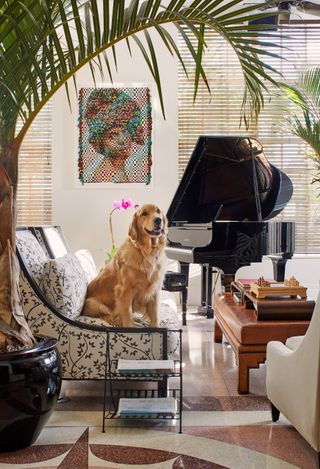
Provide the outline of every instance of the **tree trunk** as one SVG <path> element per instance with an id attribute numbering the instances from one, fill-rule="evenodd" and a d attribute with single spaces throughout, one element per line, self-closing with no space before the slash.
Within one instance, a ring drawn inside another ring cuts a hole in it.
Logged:
<path id="1" fill-rule="evenodd" d="M 14 238 L 15 238 L 16 218 L 16 199 L 18 180 L 18 156 L 21 142 L 17 139 L 14 139 L 0 146 L 0 171 L 3 176 L 3 168 L 10 182 L 9 184 L 12 188 L 12 215 L 10 220 L 5 215 L 5 218 L 0 217 L 0 242 L 9 238 L 14 249 L 15 245 Z M 3 187 L 0 187 L 0 204 L 8 195 L 8 188 L 6 182 Z M 5 246 L 6 242 L 2 245 Z"/>
<path id="2" fill-rule="evenodd" d="M 0 348 L 4 348 L 8 344 L 15 345 L 19 344 L 26 345 L 32 345 L 33 341 L 33 337 L 31 332 L 24 317 L 19 297 L 19 264 L 14 252 L 15 248 L 16 212 L 15 204 L 16 198 L 18 170 L 18 160 L 19 142 L 14 141 L 1 148 L 0 159 Z"/>

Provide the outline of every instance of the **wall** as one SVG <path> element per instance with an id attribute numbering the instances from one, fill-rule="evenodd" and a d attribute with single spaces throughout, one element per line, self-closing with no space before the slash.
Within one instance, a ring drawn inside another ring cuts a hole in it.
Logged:
<path id="1" fill-rule="evenodd" d="M 162 118 L 156 87 L 154 87 L 154 114 L 153 119 L 154 131 L 153 152 L 154 178 L 152 186 L 124 189 L 114 183 L 114 188 L 102 189 L 76 187 L 76 172 L 78 141 L 78 131 L 77 124 L 78 112 L 77 97 L 73 90 L 72 81 L 70 85 L 72 106 L 72 114 L 68 106 L 65 90 L 61 89 L 55 96 L 53 102 L 53 222 L 62 225 L 71 248 L 75 250 L 85 247 L 91 250 L 99 268 L 103 265 L 106 253 L 112 247 L 107 222 L 107 216 L 111 209 L 113 201 L 129 197 L 139 204 L 152 202 L 157 204 L 166 212 L 177 186 L 178 125 L 177 108 L 177 62 L 171 56 L 159 37 L 154 34 L 154 43 L 157 51 L 165 104 L 166 120 Z M 141 54 L 132 41 L 133 58 L 130 57 L 126 44 L 120 44 L 117 49 L 118 67 L 119 72 L 113 74 L 114 83 L 128 84 L 135 83 L 152 83 L 153 79 Z M 114 231 L 117 246 L 123 241 L 127 233 L 132 211 L 116 212 L 113 217 Z M 79 85 L 93 86 L 89 66 L 77 73 L 77 81 Z"/>

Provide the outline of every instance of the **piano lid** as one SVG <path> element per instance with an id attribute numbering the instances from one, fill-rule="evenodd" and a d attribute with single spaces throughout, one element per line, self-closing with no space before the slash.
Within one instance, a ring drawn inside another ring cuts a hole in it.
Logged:
<path id="1" fill-rule="evenodd" d="M 292 195 L 292 184 L 290 179 L 281 171 L 269 163 L 264 153 L 262 145 L 257 139 L 252 137 L 210 136 L 200 136 L 172 202 L 167 213 L 169 224 L 182 223 L 207 223 L 214 220 L 226 220 L 249 221 L 266 220 L 275 216 L 286 206 Z"/>

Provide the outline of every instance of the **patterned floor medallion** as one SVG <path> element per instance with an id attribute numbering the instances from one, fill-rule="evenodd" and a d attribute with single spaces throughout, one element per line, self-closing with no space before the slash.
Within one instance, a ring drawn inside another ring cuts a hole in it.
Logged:
<path id="1" fill-rule="evenodd" d="M 266 397 L 265 384 L 265 366 L 250 372 L 250 394 L 243 396 L 237 395 L 237 370 L 232 349 L 226 344 L 213 344 L 212 321 L 188 314 L 188 325 L 184 330 L 184 376 L 183 433 L 178 434 L 178 426 L 170 423 L 149 422 L 140 426 L 135 422 L 107 420 L 106 433 L 102 433 L 102 408 L 103 382 L 65 382 L 65 393 L 71 400 L 59 405 L 34 445 L 29 448 L 10 453 L 0 453 L 0 469 L 129 469 L 263 469 L 316 469 L 316 456 L 314 451 L 282 415 L 276 424 L 271 422 L 270 405 Z"/>
<path id="2" fill-rule="evenodd" d="M 283 421 L 278 425 L 270 424 L 260 418 L 267 413 L 261 410 L 254 425 L 246 425 L 245 422 L 252 420 L 252 411 L 233 411 L 226 419 L 226 424 L 230 418 L 239 420 L 239 425 L 221 425 L 224 412 L 208 412 L 207 418 L 211 421 L 211 425 L 204 425 L 204 412 L 192 412 L 192 418 L 186 414 L 184 430 L 182 435 L 177 432 L 177 427 L 163 426 L 131 428 L 120 425 L 107 427 L 106 433 L 102 433 L 98 422 L 101 418 L 100 412 L 59 412 L 58 418 L 53 417 L 44 433 L 32 447 L 11 453 L 0 453 L 0 469 L 14 468 L 37 469 L 94 469 L 102 467 L 112 469 L 141 468 L 160 469 L 243 469 L 268 467 L 268 469 L 316 469 L 314 452 L 291 426 Z M 86 415 L 91 424 L 87 427 L 80 427 L 78 420 L 86 421 Z M 60 433 L 61 441 L 67 439 L 66 443 L 57 443 Z M 47 444 L 50 439 L 55 443 Z M 73 413 L 75 417 L 72 427 Z M 96 420 L 96 426 L 91 425 Z"/>

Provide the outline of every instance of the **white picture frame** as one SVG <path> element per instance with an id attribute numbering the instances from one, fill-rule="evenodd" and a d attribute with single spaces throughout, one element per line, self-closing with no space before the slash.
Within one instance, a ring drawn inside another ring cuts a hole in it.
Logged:
<path id="1" fill-rule="evenodd" d="M 155 124 L 155 110 L 156 106 L 155 104 L 154 83 L 140 83 L 142 82 L 134 83 L 130 82 L 130 83 L 119 82 L 111 84 L 97 83 L 95 87 L 91 84 L 80 84 L 79 89 L 86 88 L 113 88 L 117 89 L 130 88 L 149 88 L 150 92 L 151 110 L 151 119 L 152 123 L 151 134 L 151 154 L 150 181 L 148 185 L 146 182 L 86 182 L 82 183 L 79 179 L 79 142 L 80 138 L 79 133 L 79 126 L 77 126 L 77 143 L 76 147 L 77 149 L 74 166 L 75 182 L 75 187 L 79 189 L 138 189 L 136 188 L 150 189 L 154 187 L 155 169 Z M 80 115 L 79 102 L 78 100 L 77 118 Z"/>

